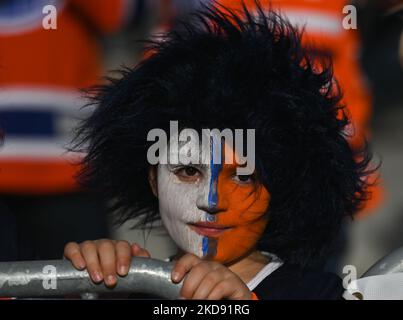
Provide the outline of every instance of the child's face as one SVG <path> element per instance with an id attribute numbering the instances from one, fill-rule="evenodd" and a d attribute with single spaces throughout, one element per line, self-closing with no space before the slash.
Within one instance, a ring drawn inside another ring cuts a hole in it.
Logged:
<path id="1" fill-rule="evenodd" d="M 254 180 L 254 176 L 236 176 L 237 163 L 216 165 L 211 164 L 191 165 L 177 165 L 167 164 L 158 166 L 157 177 L 157 191 L 159 202 L 159 209 L 162 220 L 170 235 L 179 247 L 186 252 L 192 253 L 200 257 L 226 263 L 241 257 L 253 248 L 265 229 L 267 222 L 267 212 L 270 196 L 265 187 Z M 226 145 L 224 149 L 226 155 L 229 151 L 236 160 L 236 155 L 230 147 Z M 203 146 L 199 148 L 211 147 L 211 141 L 209 146 Z"/>

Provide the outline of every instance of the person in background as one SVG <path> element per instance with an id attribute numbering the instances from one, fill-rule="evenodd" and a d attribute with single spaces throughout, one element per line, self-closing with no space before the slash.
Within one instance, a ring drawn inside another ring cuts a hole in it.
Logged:
<path id="1" fill-rule="evenodd" d="M 0 153 L 0 202 L 11 213 L 4 217 L 5 225 L 15 225 L 19 235 L 23 234 L 30 246 L 18 245 L 16 258 L 23 259 L 31 258 L 42 259 L 59 258 L 61 249 L 67 241 L 92 237 L 103 237 L 107 235 L 103 205 L 95 196 L 79 188 L 74 177 L 79 169 L 74 158 L 65 150 L 71 138 L 71 131 L 78 119 L 83 116 L 81 108 L 85 103 L 79 91 L 99 82 L 102 72 L 102 57 L 99 36 L 111 34 L 128 25 L 135 14 L 137 2 L 132 0 L 6 0 L 0 2 L 0 124 L 4 132 L 5 140 Z M 43 25 L 50 17 L 49 4 L 56 10 L 55 29 L 46 29 Z"/>

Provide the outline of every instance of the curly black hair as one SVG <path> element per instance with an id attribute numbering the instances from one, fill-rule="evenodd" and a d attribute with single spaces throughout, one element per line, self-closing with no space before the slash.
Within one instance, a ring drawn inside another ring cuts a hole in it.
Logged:
<path id="1" fill-rule="evenodd" d="M 257 247 L 273 253 L 288 262 L 304 266 L 323 256 L 336 237 L 344 217 L 354 215 L 368 197 L 367 184 L 368 167 L 371 157 L 366 146 L 356 154 L 350 147 L 344 130 L 349 121 L 345 108 L 340 104 L 341 93 L 334 78 L 330 61 L 316 61 L 301 44 L 302 31 L 292 26 L 288 20 L 272 10 L 264 10 L 257 1 L 257 10 L 252 14 L 245 6 L 239 11 L 233 11 L 216 4 L 204 7 L 195 13 L 177 29 L 171 31 L 159 39 L 148 43 L 149 55 L 133 69 L 125 68 L 117 79 L 109 79 L 108 84 L 94 89 L 96 109 L 79 129 L 75 149 L 86 153 L 80 178 L 86 186 L 100 190 L 105 197 L 113 200 L 111 207 L 120 222 L 139 216 L 145 217 L 144 222 L 158 218 L 158 201 L 152 193 L 148 180 L 147 150 L 152 143 L 147 141 L 147 133 L 154 128 L 161 128 L 169 132 L 169 120 L 177 120 L 182 126 L 199 130 L 203 128 L 254 128 L 256 135 L 256 169 L 261 181 L 271 193 L 271 201 L 268 209 L 269 221 L 267 228 Z"/>

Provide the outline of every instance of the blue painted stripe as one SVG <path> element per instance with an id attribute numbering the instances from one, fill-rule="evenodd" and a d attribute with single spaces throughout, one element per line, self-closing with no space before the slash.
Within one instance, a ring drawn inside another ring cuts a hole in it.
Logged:
<path id="1" fill-rule="evenodd" d="M 217 141 L 217 137 L 211 137 L 211 151 L 210 166 L 211 174 L 208 199 L 208 204 L 209 208 L 215 208 L 218 204 L 218 180 L 220 172 L 222 168 L 222 159 L 221 141 Z M 218 164 L 216 164 L 219 154 L 221 155 L 221 158 Z"/>
<path id="2" fill-rule="evenodd" d="M 209 241 L 208 237 L 203 237 L 202 242 L 202 248 L 203 256 L 207 255 L 208 251 Z"/>
<path id="3" fill-rule="evenodd" d="M 220 172 L 222 168 L 222 146 L 221 141 L 218 141 L 215 136 L 210 137 L 211 146 L 210 163 L 211 176 L 209 186 L 208 203 L 208 208 L 213 209 L 218 206 L 218 180 Z M 204 256 L 208 254 L 209 245 L 209 241 L 208 237 L 203 237 L 202 248 Z M 215 216 L 212 214 L 206 213 L 206 220 L 210 222 L 215 220 Z M 221 155 L 221 158 L 218 164 L 216 163 L 218 159 L 219 155 Z"/>

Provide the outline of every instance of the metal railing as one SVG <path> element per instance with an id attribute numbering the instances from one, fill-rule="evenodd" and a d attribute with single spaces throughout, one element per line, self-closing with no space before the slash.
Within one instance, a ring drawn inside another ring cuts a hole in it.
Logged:
<path id="1" fill-rule="evenodd" d="M 84 299 L 90 299 L 97 298 L 99 294 L 108 294 L 108 296 L 115 294 L 126 294 L 141 293 L 167 299 L 174 299 L 178 298 L 182 283 L 174 284 L 171 280 L 172 263 L 148 258 L 143 258 L 135 257 L 132 260 L 128 274 L 124 277 L 119 277 L 116 286 L 112 288 L 107 288 L 103 282 L 98 284 L 93 283 L 86 270 L 82 271 L 76 270 L 72 265 L 70 261 L 64 260 L 33 261 L 15 262 L 0 262 L 0 297 L 33 298 L 38 298 L 73 296 L 80 296 Z"/>
<path id="2" fill-rule="evenodd" d="M 386 274 L 399 273 L 403 272 L 403 247 L 398 249 L 397 249 L 392 252 L 381 259 L 376 263 L 368 270 L 367 270 L 363 276 L 364 277 Z"/>

